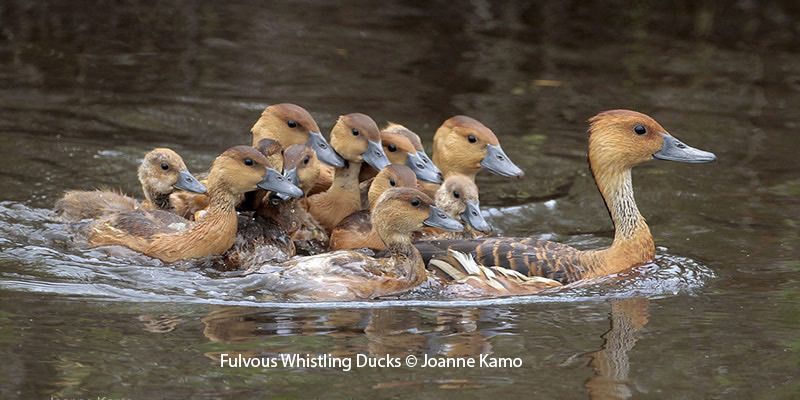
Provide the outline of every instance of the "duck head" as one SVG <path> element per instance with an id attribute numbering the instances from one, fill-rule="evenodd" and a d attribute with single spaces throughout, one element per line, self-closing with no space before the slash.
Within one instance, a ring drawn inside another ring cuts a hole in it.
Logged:
<path id="1" fill-rule="evenodd" d="M 140 181 L 147 187 L 161 194 L 169 194 L 175 189 L 185 190 L 190 192 L 199 193 L 206 193 L 206 187 L 195 178 L 188 170 L 183 160 L 177 153 L 170 149 L 166 148 L 156 148 L 146 154 L 141 164 L 138 169 L 138 176 Z"/>
<path id="2" fill-rule="evenodd" d="M 321 133 L 319 127 L 311 115 L 302 107 L 288 103 L 283 103 L 269 106 L 263 111 L 261 116 L 251 129 L 253 146 L 256 147 L 260 140 L 266 138 L 276 140 L 285 148 L 295 144 L 309 144 L 316 153 L 321 161 L 338 168 L 344 166 L 344 161 L 333 149 Z"/>
<path id="3" fill-rule="evenodd" d="M 382 145 L 391 163 L 394 164 L 404 165 L 411 169 L 418 179 L 427 182 L 438 184 L 442 182 L 442 174 L 433 163 L 429 163 L 419 156 L 417 151 L 407 137 L 402 135 L 385 131 L 381 131 L 381 137 Z"/>
<path id="4" fill-rule="evenodd" d="M 360 163 L 365 162 L 379 171 L 389 165 L 390 163 L 382 147 L 380 133 L 376 124 L 373 119 L 366 115 L 358 113 L 352 113 L 340 117 L 331 132 L 331 143 L 335 150 L 347 161 Z"/>
<path id="5" fill-rule="evenodd" d="M 437 177 L 437 181 L 431 181 L 429 182 L 439 184 L 443 179 L 443 175 L 439 169 L 430 158 L 425 151 L 419 136 L 414 132 L 402 125 L 390 122 L 382 131 L 382 133 L 390 133 L 402 136 L 409 140 L 416 152 L 415 156 L 426 165 L 426 168 L 430 168 Z M 421 180 L 425 180 L 419 176 L 417 177 Z"/>
<path id="6" fill-rule="evenodd" d="M 445 177 L 453 173 L 458 173 L 473 178 L 481 169 L 485 169 L 495 174 L 506 177 L 519 177 L 524 175 L 523 171 L 512 162 L 502 149 L 496 136 L 490 129 L 475 119 L 465 116 L 456 116 L 446 120 L 436 132 L 434 138 L 434 161 L 443 172 Z"/>
<path id="7" fill-rule="evenodd" d="M 299 187 L 307 194 L 314 186 L 320 175 L 320 163 L 315 151 L 308 145 L 297 144 L 291 146 L 284 151 L 284 175 L 291 182 Z"/>
<path id="8" fill-rule="evenodd" d="M 436 193 L 436 204 L 451 216 L 458 218 L 464 223 L 473 229 L 483 233 L 490 233 L 493 229 L 483 217 L 480 209 L 478 188 L 472 180 L 463 175 L 452 175 L 445 180 L 444 184 L 440 186 Z"/>
<path id="9" fill-rule="evenodd" d="M 392 188 L 385 191 L 380 197 L 372 213 L 372 222 L 378 233 L 388 247 L 400 243 L 410 243 L 412 233 L 420 230 L 427 226 L 452 231 L 460 231 L 464 229 L 460 223 L 435 206 L 432 199 L 417 189 L 409 188 Z"/>
<path id="10" fill-rule="evenodd" d="M 622 171 L 653 159 L 668 160 L 689 163 L 705 163 L 717 160 L 715 154 L 688 146 L 673 136 L 654 119 L 644 114 L 628 110 L 612 110 L 600 113 L 589 120 L 589 158 L 592 169 L 595 174 L 605 171 Z"/>
<path id="11" fill-rule="evenodd" d="M 304 194 L 298 187 L 294 185 L 279 172 L 269 166 L 269 161 L 263 154 L 253 147 L 245 146 L 236 146 L 227 150 L 214 160 L 209 175 L 209 186 L 216 188 L 220 187 L 234 195 L 242 194 L 259 188 L 292 197 L 300 197 Z"/>
<path id="12" fill-rule="evenodd" d="M 260 140 L 254 147 L 267 158 L 267 165 L 272 168 L 281 172 L 284 168 L 284 163 L 283 148 L 280 143 L 276 140 L 266 138 Z"/>
<path id="13" fill-rule="evenodd" d="M 405 187 L 410 188 L 415 188 L 417 184 L 417 180 L 413 171 L 404 165 L 398 164 L 392 164 L 380 171 L 371 183 L 368 194 L 370 209 L 374 209 L 374 207 L 381 195 L 387 190 L 393 188 Z"/>

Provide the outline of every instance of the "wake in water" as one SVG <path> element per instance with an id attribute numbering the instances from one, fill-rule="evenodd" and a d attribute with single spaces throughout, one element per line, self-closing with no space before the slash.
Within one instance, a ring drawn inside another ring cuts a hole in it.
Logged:
<path id="1" fill-rule="evenodd" d="M 703 287 L 715 275 L 709 268 L 691 259 L 668 254 L 665 248 L 659 248 L 655 261 L 624 273 L 594 281 L 572 284 L 555 291 L 548 291 L 535 295 L 489 299 L 455 300 L 442 298 L 436 285 L 424 284 L 413 291 L 391 299 L 341 303 L 331 302 L 287 303 L 263 290 L 265 276 L 256 274 L 245 276 L 226 276 L 207 266 L 213 263 L 213 259 L 196 262 L 180 262 L 166 266 L 158 260 L 119 247 L 86 249 L 76 226 L 58 222 L 51 210 L 31 208 L 19 203 L 0 201 L 0 288 L 5 290 L 50 293 L 73 297 L 83 297 L 124 301 L 149 301 L 293 307 L 320 307 L 452 306 L 459 307 L 468 305 L 582 301 L 639 296 L 654 298 L 694 292 Z M 583 242 L 584 238 L 571 238 L 570 242 Z"/>

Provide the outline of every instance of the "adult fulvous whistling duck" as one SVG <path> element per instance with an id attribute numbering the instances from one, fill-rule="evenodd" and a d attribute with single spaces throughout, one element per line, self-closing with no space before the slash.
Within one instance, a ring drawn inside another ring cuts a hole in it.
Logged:
<path id="1" fill-rule="evenodd" d="M 307 144 L 314 150 L 321 161 L 335 168 L 340 168 L 344 166 L 344 160 L 332 148 L 322 135 L 319 127 L 308 111 L 298 105 L 287 103 L 268 106 L 251 129 L 253 147 L 257 147 L 259 141 L 266 138 L 276 140 L 284 149 L 296 144 Z"/>
<path id="2" fill-rule="evenodd" d="M 90 246 L 121 245 L 166 262 L 188 259 L 220 254 L 229 249 L 234 243 L 237 231 L 237 215 L 235 206 L 242 193 L 259 188 L 288 194 L 295 197 L 302 195 L 300 189 L 293 185 L 278 172 L 267 167 L 267 158 L 255 149 L 248 146 L 237 146 L 224 151 L 213 163 L 207 180 L 210 203 L 207 214 L 200 222 L 193 223 L 176 215 L 157 210 L 150 212 L 140 210 L 117 214 L 96 221 L 88 227 Z"/>
<path id="3" fill-rule="evenodd" d="M 427 273 L 419 253 L 411 242 L 411 234 L 427 225 L 449 230 L 460 230 L 462 226 L 433 205 L 432 199 L 414 188 L 393 188 L 386 191 L 377 202 L 372 218 L 377 230 L 387 249 L 384 257 L 373 257 L 357 251 L 346 250 L 305 257 L 298 257 L 278 266 L 263 266 L 258 275 L 250 277 L 259 289 L 289 300 L 344 300 L 367 299 L 396 294 L 410 290 L 426 280 Z"/>
<path id="4" fill-rule="evenodd" d="M 141 203 L 132 198 L 113 191 L 105 190 L 83 191 L 69 191 L 55 203 L 55 209 L 58 215 L 65 220 L 70 221 L 98 218 L 116 213 L 130 211 L 138 208 L 171 211 L 175 208 L 168 198 L 175 188 L 196 193 L 206 193 L 206 188 L 188 170 L 182 158 L 173 150 L 166 148 L 156 148 L 146 154 L 138 169 L 138 176 L 146 200 Z"/>
<path id="5" fill-rule="evenodd" d="M 369 209 L 356 212 L 343 219 L 331 232 L 329 247 L 332 250 L 367 248 L 381 250 L 386 247 L 378 233 L 376 227 L 371 221 L 371 214 L 374 210 L 378 200 L 385 191 L 392 188 L 416 188 L 417 180 L 413 171 L 404 165 L 392 164 L 385 168 L 373 179 L 369 188 L 368 197 Z"/>
<path id="6" fill-rule="evenodd" d="M 652 260 L 655 255 L 654 241 L 647 224 L 637 208 L 634 198 L 631 177 L 631 168 L 652 159 L 667 160 L 689 163 L 706 163 L 716 160 L 716 156 L 712 153 L 690 147 L 669 134 L 658 122 L 644 114 L 628 110 L 610 110 L 590 118 L 588 155 L 589 165 L 615 227 L 614 241 L 610 247 L 596 250 L 579 250 L 563 244 L 528 238 L 497 238 L 473 240 L 418 242 L 422 252 L 427 258 L 436 255 L 443 255 L 446 248 L 471 253 L 482 265 L 507 267 L 528 276 L 541 276 L 565 283 L 617 273 Z"/>
<path id="7" fill-rule="evenodd" d="M 328 231 L 334 227 L 347 216 L 361 209 L 361 199 L 359 187 L 359 175 L 363 161 L 379 171 L 389 165 L 389 161 L 382 148 L 380 134 L 377 126 L 370 116 L 358 113 L 341 116 L 331 131 L 331 143 L 336 152 L 346 160 L 345 166 L 335 170 L 333 182 L 327 191 L 308 197 L 306 202 L 311 215 Z"/>

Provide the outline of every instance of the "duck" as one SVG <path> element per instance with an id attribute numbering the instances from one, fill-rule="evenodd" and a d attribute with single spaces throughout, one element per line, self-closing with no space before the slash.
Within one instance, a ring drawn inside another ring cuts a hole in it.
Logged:
<path id="1" fill-rule="evenodd" d="M 483 216 L 480 209 L 479 194 L 478 188 L 474 181 L 463 175 L 455 174 L 447 178 L 437 191 L 434 198 L 437 206 L 454 218 L 461 221 L 466 228 L 461 232 L 438 232 L 434 230 L 425 230 L 426 239 L 470 239 L 491 234 L 493 229 Z"/>
<path id="2" fill-rule="evenodd" d="M 414 172 L 410 168 L 400 164 L 392 164 L 381 170 L 371 183 L 368 194 L 369 209 L 356 212 L 345 218 L 330 232 L 329 250 L 356 249 L 365 248 L 383 250 L 385 246 L 378 233 L 376 227 L 371 221 L 371 214 L 374 210 L 378 200 L 383 193 L 392 188 L 417 188 L 417 179 Z"/>
<path id="3" fill-rule="evenodd" d="M 329 240 L 327 232 L 314 218 L 307 210 L 306 198 L 314 187 L 319 176 L 321 164 L 312 148 L 307 145 L 295 144 L 286 149 L 284 153 L 284 174 L 288 180 L 300 188 L 304 193 L 304 197 L 297 199 L 272 199 L 273 203 L 270 215 L 274 218 L 282 221 L 282 225 L 291 239 L 298 254 L 308 255 L 317 254 L 325 251 Z"/>
<path id="4" fill-rule="evenodd" d="M 293 301 L 338 301 L 368 299 L 398 294 L 411 290 L 427 280 L 427 273 L 420 254 L 411 241 L 411 235 L 425 226 L 432 226 L 447 230 L 460 230 L 463 226 L 433 205 L 433 199 L 414 188 L 392 188 L 382 193 L 371 216 L 381 240 L 387 245 L 385 253 L 378 255 L 369 255 L 355 250 L 344 250 L 306 257 L 296 257 L 283 264 L 262 266 L 248 275 L 252 290 Z"/>
<path id="5" fill-rule="evenodd" d="M 381 144 L 380 132 L 374 120 L 365 114 L 357 113 L 352 113 L 340 117 L 331 132 L 331 144 L 337 153 L 343 157 L 346 161 L 344 166 L 335 170 L 333 181 L 329 188 L 324 192 L 310 196 L 306 200 L 309 212 L 328 232 L 349 215 L 360 210 L 362 206 L 359 185 L 359 175 L 362 163 L 366 163 L 377 170 L 381 170 L 390 164 Z"/>
<path id="6" fill-rule="evenodd" d="M 652 160 L 668 160 L 685 163 L 708 163 L 716 160 L 716 155 L 687 145 L 672 135 L 653 118 L 645 114 L 630 110 L 619 109 L 602 112 L 589 119 L 588 148 L 588 158 L 590 169 L 613 222 L 615 231 L 612 244 L 605 248 L 582 250 L 560 243 L 530 238 L 501 237 L 484 239 L 462 240 L 424 241 L 416 243 L 426 260 L 436 256 L 445 256 L 449 249 L 471 254 L 481 266 L 499 266 L 514 270 L 526 276 L 540 276 L 566 284 L 586 279 L 599 278 L 625 271 L 653 260 L 655 256 L 654 239 L 644 218 L 639 212 L 634 198 L 631 173 L 634 167 Z"/>
<path id="7" fill-rule="evenodd" d="M 144 201 L 140 202 L 134 198 L 112 190 L 79 191 L 75 190 L 66 192 L 55 204 L 55 210 L 58 216 L 65 221 L 74 222 L 87 219 L 95 219 L 121 212 L 132 211 L 139 208 L 153 210 L 175 211 L 174 205 L 170 200 L 170 196 L 175 189 L 196 193 L 206 193 L 206 187 L 195 178 L 188 170 L 181 156 L 169 148 L 156 148 L 146 153 L 138 169 L 138 177 L 144 196 Z"/>
<path id="8" fill-rule="evenodd" d="M 410 141 L 416 152 L 416 156 L 426 164 L 430 164 L 434 171 L 441 175 L 441 172 L 439 169 L 426 153 L 420 137 L 415 132 L 400 124 L 392 122 L 388 122 L 386 126 L 382 129 L 381 133 L 391 133 L 403 136 Z M 440 180 L 444 178 L 441 176 Z"/>
<path id="9" fill-rule="evenodd" d="M 174 212 L 184 218 L 197 221 L 203 218 L 209 205 L 209 197 L 206 193 L 201 194 L 182 191 L 171 193 L 169 199 L 174 208 Z M 267 158 L 267 164 L 269 167 L 279 171 L 283 171 L 283 148 L 277 140 L 266 138 L 262 138 L 253 147 L 255 148 Z M 237 210 L 241 210 L 252 211 L 259 207 L 265 195 L 264 190 L 256 190 L 242 195 L 237 203 Z M 204 173 L 199 176 L 206 177 L 208 173 Z"/>
<path id="10" fill-rule="evenodd" d="M 438 184 L 442 183 L 443 179 L 441 172 L 432 162 L 426 162 L 419 154 L 417 150 L 407 136 L 396 132 L 384 130 L 380 132 L 382 146 L 391 164 L 404 165 L 411 169 L 420 181 Z M 359 180 L 363 182 L 367 181 L 377 175 L 377 171 L 372 168 L 362 168 Z"/>
<path id="11" fill-rule="evenodd" d="M 343 168 L 345 163 L 343 158 L 334 150 L 321 133 L 319 126 L 307 110 L 295 104 L 287 103 L 273 104 L 265 108 L 260 117 L 251 128 L 252 144 L 254 148 L 263 139 L 270 139 L 275 140 L 285 149 L 296 144 L 306 144 L 314 150 L 320 161 L 334 168 Z"/>
<path id="12" fill-rule="evenodd" d="M 267 158 L 257 150 L 249 146 L 236 146 L 227 150 L 215 159 L 210 169 L 207 181 L 210 205 L 206 216 L 200 222 L 192 222 L 177 215 L 157 210 L 150 211 L 138 210 L 115 214 L 95 221 L 87 226 L 89 246 L 120 245 L 167 263 L 222 254 L 233 246 L 236 237 L 238 220 L 235 206 L 242 194 L 259 188 L 287 194 L 293 197 L 301 197 L 302 191 L 290 182 L 279 172 L 269 167 Z"/>

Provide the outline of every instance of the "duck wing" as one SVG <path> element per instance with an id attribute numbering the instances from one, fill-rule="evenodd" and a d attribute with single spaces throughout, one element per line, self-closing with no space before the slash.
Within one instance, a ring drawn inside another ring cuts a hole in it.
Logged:
<path id="1" fill-rule="evenodd" d="M 447 250 L 447 256 L 437 256 L 430 261 L 429 268 L 433 270 L 434 274 L 446 284 L 442 294 L 448 297 L 494 297 L 535 294 L 548 289 L 562 286 L 562 284 L 554 280 L 536 276 L 530 277 L 509 269 L 497 266 L 486 266 L 478 264 L 471 255 L 453 250 Z"/>
<path id="2" fill-rule="evenodd" d="M 432 240 L 415 242 L 414 244 L 420 252 L 426 265 L 435 257 L 448 257 L 448 249 L 470 254 L 478 264 L 485 266 L 495 266 L 515 271 L 526 276 L 538 276 L 548 278 L 564 284 L 582 279 L 587 272 L 580 260 L 581 251 L 567 245 L 555 242 L 526 238 L 503 237 L 501 238 L 492 238 L 461 240 Z"/>

